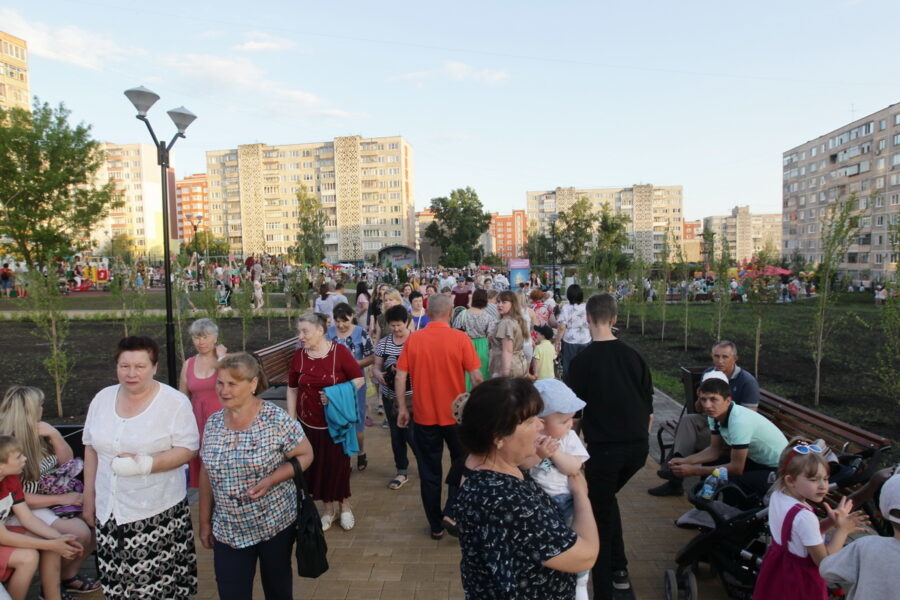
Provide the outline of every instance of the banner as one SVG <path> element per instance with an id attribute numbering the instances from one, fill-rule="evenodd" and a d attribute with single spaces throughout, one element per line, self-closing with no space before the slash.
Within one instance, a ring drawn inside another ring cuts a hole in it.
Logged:
<path id="1" fill-rule="evenodd" d="M 519 284 L 519 283 L 528 282 L 530 278 L 530 260 L 517 258 L 518 259 L 509 259 L 509 273 L 510 289 L 517 289 Z"/>

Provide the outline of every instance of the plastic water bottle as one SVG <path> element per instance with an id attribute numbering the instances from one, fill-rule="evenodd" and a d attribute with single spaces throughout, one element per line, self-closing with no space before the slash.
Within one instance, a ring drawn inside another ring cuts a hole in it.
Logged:
<path id="1" fill-rule="evenodd" d="M 706 479 L 699 494 L 701 498 L 709 500 L 713 498 L 719 486 L 720 469 L 716 468 Z M 726 472 L 726 479 L 727 477 L 727 470 Z"/>

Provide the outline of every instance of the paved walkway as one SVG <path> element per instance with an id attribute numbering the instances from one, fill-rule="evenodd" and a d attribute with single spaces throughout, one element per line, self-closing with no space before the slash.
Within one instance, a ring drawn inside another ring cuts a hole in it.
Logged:
<path id="1" fill-rule="evenodd" d="M 380 427 L 380 419 L 376 419 L 376 426 L 366 429 L 366 446 L 370 465 L 364 473 L 353 472 L 351 478 L 352 500 L 357 526 L 348 533 L 336 525 L 326 533 L 329 549 L 330 570 L 317 580 L 295 578 L 294 597 L 298 600 L 459 600 L 464 599 L 459 572 L 460 551 L 458 542 L 448 535 L 441 541 L 432 541 L 421 508 L 416 470 L 412 464 L 410 482 L 398 492 L 385 487 L 394 474 L 387 430 Z M 663 571 L 673 566 L 674 553 L 694 536 L 693 532 L 674 528 L 673 521 L 690 507 L 685 498 L 656 498 L 648 495 L 645 490 L 660 483 L 655 474 L 657 466 L 652 458 L 619 495 L 630 572 L 637 598 L 645 600 L 662 598 Z M 199 599 L 217 599 L 211 552 L 198 545 L 200 588 Z M 680 405 L 658 392 L 654 401 L 658 421 L 678 415 Z M 699 581 L 702 600 L 726 599 L 726 595 L 716 579 Z M 258 579 L 254 598 L 264 598 Z M 99 592 L 84 599 L 102 598 Z"/>

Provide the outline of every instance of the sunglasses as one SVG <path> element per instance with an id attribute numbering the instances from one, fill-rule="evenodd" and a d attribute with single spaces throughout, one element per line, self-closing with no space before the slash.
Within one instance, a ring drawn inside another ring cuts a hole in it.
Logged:
<path id="1" fill-rule="evenodd" d="M 803 443 L 801 442 L 792 448 L 793 451 L 799 454 L 804 455 L 811 453 L 822 453 L 823 449 L 816 445 Z"/>

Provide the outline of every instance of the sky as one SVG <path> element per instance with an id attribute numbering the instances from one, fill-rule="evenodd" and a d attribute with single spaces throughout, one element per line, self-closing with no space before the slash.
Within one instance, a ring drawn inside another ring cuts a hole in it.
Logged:
<path id="1" fill-rule="evenodd" d="M 195 0 L 143 2 L 16 0 L 0 8 L 0 29 L 28 40 L 31 93 L 54 105 L 62 102 L 72 112 L 71 121 L 90 123 L 95 139 L 117 143 L 149 142 L 149 136 L 122 91 L 143 84 L 163 97 L 149 113 L 158 135 L 169 138 L 175 130 L 164 111 L 183 105 L 199 116 L 173 150 L 172 163 L 178 177 L 205 170 L 205 152 L 251 143 L 286 144 L 325 141 L 341 135 L 404 136 L 414 148 L 416 209 L 456 188 L 473 186 L 487 210 L 505 213 L 525 207 L 525 192 L 560 187 L 624 187 L 640 183 L 683 186 L 686 219 L 726 214 L 736 205 L 750 205 L 752 212 L 780 212 L 782 152 L 900 100 L 897 24 L 900 6 L 896 0 L 736 1 L 569 1 L 343 2 Z"/>

